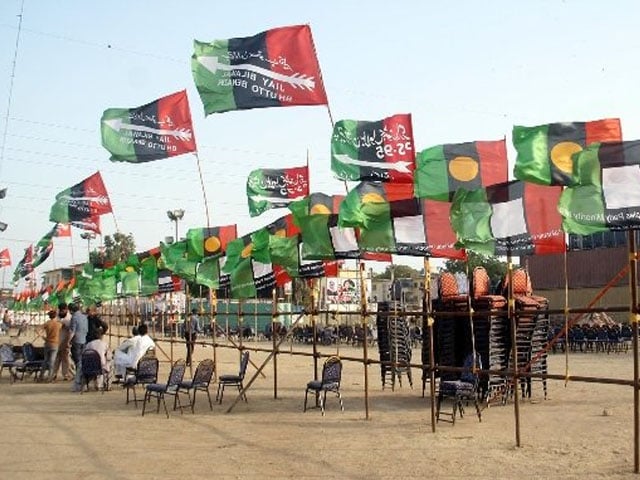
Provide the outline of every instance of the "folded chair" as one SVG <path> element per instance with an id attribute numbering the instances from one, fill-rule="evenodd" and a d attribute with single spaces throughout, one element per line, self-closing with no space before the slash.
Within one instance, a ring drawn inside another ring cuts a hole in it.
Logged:
<path id="1" fill-rule="evenodd" d="M 82 353 L 81 362 L 82 367 L 81 372 L 81 377 L 82 385 L 81 394 L 85 389 L 89 391 L 89 383 L 94 379 L 97 383 L 102 376 L 102 393 L 109 388 L 109 372 L 103 369 L 100 354 L 93 350 L 86 350 Z"/>
<path id="2" fill-rule="evenodd" d="M 153 353 L 147 353 L 139 360 L 135 370 L 132 374 L 128 374 L 121 385 L 126 389 L 126 403 L 130 403 L 130 392 L 133 392 L 133 401 L 137 407 L 136 386 L 139 385 L 144 385 L 153 383 L 157 383 L 159 364 L 158 360 Z"/>
<path id="3" fill-rule="evenodd" d="M 166 406 L 165 397 L 167 395 L 174 395 L 174 405 L 177 404 L 182 414 L 183 412 L 178 393 L 179 387 L 183 379 L 186 369 L 186 364 L 185 360 L 181 359 L 175 362 L 172 367 L 168 378 L 167 383 L 162 384 L 158 383 L 151 383 L 146 385 L 145 395 L 143 405 L 142 416 L 144 416 L 146 408 L 146 405 L 154 396 L 157 400 L 157 413 L 159 413 L 160 405 L 160 401 L 162 401 L 167 418 L 169 418 L 169 414 Z"/>
<path id="4" fill-rule="evenodd" d="M 185 393 L 189 396 L 191 409 L 193 414 L 196 398 L 196 391 L 201 391 L 206 392 L 211 410 L 213 410 L 209 389 L 210 383 L 213 376 L 214 366 L 213 360 L 209 359 L 205 359 L 199 363 L 192 379 L 180 382 L 179 391 Z M 192 397 L 189 392 L 193 392 Z"/>
<path id="5" fill-rule="evenodd" d="M 323 365 L 321 381 L 315 380 L 308 382 L 305 392 L 305 398 L 303 412 L 306 412 L 307 408 L 308 393 L 312 391 L 315 395 L 323 416 L 325 415 L 326 396 L 328 391 L 336 394 L 340 403 L 341 410 L 344 411 L 344 407 L 340 391 L 341 376 L 342 370 L 342 364 L 340 358 L 336 356 L 332 356 L 327 359 Z"/>
<path id="6" fill-rule="evenodd" d="M 464 370 L 461 375 L 459 380 L 445 380 L 440 382 L 436 400 L 436 415 L 437 421 L 440 421 L 440 415 L 451 416 L 450 420 L 441 419 L 455 425 L 456 416 L 458 411 L 462 419 L 464 412 L 464 403 L 474 402 L 479 421 L 481 421 L 481 413 L 478 400 L 478 389 L 479 383 L 478 374 L 473 371 L 475 356 L 475 369 L 481 369 L 481 363 L 479 355 L 469 354 L 466 358 L 463 365 Z M 451 400 L 453 404 L 453 409 L 451 413 L 443 412 L 441 408 L 443 401 L 447 399 Z"/>
<path id="7" fill-rule="evenodd" d="M 14 377 L 15 376 L 14 371 L 15 367 L 21 363 L 15 356 L 12 345 L 8 344 L 2 344 L 0 347 L 0 359 L 1 363 L 0 370 L 0 377 L 1 379 L 2 372 L 6 367 L 9 371 L 10 383 L 13 383 Z"/>
<path id="8" fill-rule="evenodd" d="M 249 351 L 244 351 L 241 356 L 239 373 L 236 375 L 231 374 L 225 375 L 221 375 L 218 380 L 218 387 L 216 396 L 216 400 L 220 403 L 222 403 L 225 386 L 236 386 L 239 392 L 242 393 L 243 389 L 243 382 L 248 364 L 249 360 Z M 245 393 L 244 392 L 243 397 L 246 403 L 248 401 Z"/>
<path id="9" fill-rule="evenodd" d="M 37 357 L 35 350 L 32 344 L 28 342 L 25 342 L 22 347 L 23 360 L 15 364 L 14 371 L 16 374 L 13 378 L 18 379 L 17 373 L 21 374 L 19 378 L 22 381 L 26 375 L 34 374 L 34 382 L 40 379 L 45 368 L 45 360 Z"/>

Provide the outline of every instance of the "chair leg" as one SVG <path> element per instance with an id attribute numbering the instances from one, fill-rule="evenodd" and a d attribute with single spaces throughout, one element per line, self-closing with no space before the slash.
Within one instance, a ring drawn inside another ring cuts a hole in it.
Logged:
<path id="1" fill-rule="evenodd" d="M 477 414 L 480 423 L 482 421 L 481 414 L 481 410 L 480 410 L 477 398 L 474 398 L 474 401 Z"/>
<path id="2" fill-rule="evenodd" d="M 344 407 L 342 397 L 340 392 L 339 390 L 336 392 L 338 397 L 342 413 L 343 411 L 344 413 Z"/>
<path id="3" fill-rule="evenodd" d="M 146 407 L 148 399 L 148 392 L 145 392 L 144 400 L 143 403 L 142 416 L 144 416 L 146 409 Z"/>
<path id="4" fill-rule="evenodd" d="M 303 413 L 306 412 L 307 407 L 308 389 L 306 389 L 305 392 L 305 397 L 303 409 Z"/>
<path id="5" fill-rule="evenodd" d="M 221 404 L 222 402 L 222 398 L 224 390 L 224 384 L 219 382 L 216 397 L 216 401 Z"/>
<path id="6" fill-rule="evenodd" d="M 162 394 L 159 396 L 158 405 L 160 401 L 160 397 L 162 399 L 162 403 L 166 414 L 167 418 L 169 418 L 169 413 L 167 408 L 164 394 Z"/>
<path id="7" fill-rule="evenodd" d="M 320 401 L 321 413 L 323 417 L 325 414 L 326 396 L 326 390 L 325 390 Z"/>
<path id="8" fill-rule="evenodd" d="M 181 415 L 183 414 L 183 409 L 179 396 L 179 392 L 176 391 L 174 401 L 174 405 L 176 401 L 177 403 L 177 404 L 180 409 Z M 194 394 L 195 396 L 195 393 Z"/>
<path id="9" fill-rule="evenodd" d="M 194 409 L 195 405 L 197 388 L 194 388 L 193 393 L 193 397 L 194 398 L 190 399 L 191 407 L 192 414 L 194 414 Z"/>
<path id="10" fill-rule="evenodd" d="M 209 389 L 207 386 L 206 392 L 207 394 L 210 407 L 210 410 L 213 411 L 212 401 L 211 398 L 209 390 Z"/>

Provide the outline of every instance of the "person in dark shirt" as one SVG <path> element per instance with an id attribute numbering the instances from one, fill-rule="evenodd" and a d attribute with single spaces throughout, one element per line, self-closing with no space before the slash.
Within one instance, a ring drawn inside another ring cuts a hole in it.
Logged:
<path id="1" fill-rule="evenodd" d="M 100 316 L 97 312 L 96 308 L 97 307 L 93 306 L 89 308 L 88 317 L 88 329 L 86 339 L 86 343 L 98 339 L 108 331 L 108 325 Z"/>

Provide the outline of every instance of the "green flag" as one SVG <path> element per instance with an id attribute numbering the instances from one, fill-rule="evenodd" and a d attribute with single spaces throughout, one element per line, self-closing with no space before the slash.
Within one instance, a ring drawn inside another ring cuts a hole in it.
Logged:
<path id="1" fill-rule="evenodd" d="M 154 256 L 149 256 L 140 261 L 141 294 L 145 296 L 152 295 L 158 292 L 158 272 L 157 261 Z"/>
<path id="2" fill-rule="evenodd" d="M 640 225 L 640 196 L 638 186 L 640 182 L 640 141 L 594 144 L 574 156 L 574 174 L 579 184 L 565 189 L 561 196 L 558 208 L 563 217 L 563 228 L 568 233 L 586 235 L 610 229 L 617 230 L 637 229 Z"/>
<path id="3" fill-rule="evenodd" d="M 219 279 L 220 275 L 219 260 L 218 258 L 208 258 L 198 264 L 196 276 L 196 283 L 206 286 L 212 289 L 217 289 L 219 286 Z"/>
<path id="4" fill-rule="evenodd" d="M 517 155 L 514 170 L 515 177 L 520 180 L 546 185 L 562 185 L 567 186 L 574 185 L 577 180 L 573 175 L 573 155 L 581 151 L 593 143 L 600 142 L 618 142 L 622 140 L 620 119 L 614 118 L 585 122 L 571 122 L 547 124 L 530 127 L 514 126 L 512 136 Z"/>

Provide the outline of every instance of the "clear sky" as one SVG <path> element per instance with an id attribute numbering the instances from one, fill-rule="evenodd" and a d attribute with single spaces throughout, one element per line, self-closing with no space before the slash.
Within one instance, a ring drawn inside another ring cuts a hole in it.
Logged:
<path id="1" fill-rule="evenodd" d="M 430 1 L 247 1 L 243 2 L 111 0 L 103 3 L 78 0 L 25 0 L 8 120 L 6 116 L 22 0 L 1 0 L 0 5 L 0 115 L 0 187 L 8 187 L 8 196 L 0 202 L 0 220 L 10 225 L 0 236 L 0 248 L 10 248 L 13 266 L 5 269 L 7 283 L 26 246 L 37 241 L 52 227 L 47 217 L 56 194 L 99 170 L 109 192 L 115 215 L 102 216 L 102 233 L 133 233 L 139 251 L 151 248 L 175 231 L 165 211 L 182 207 L 186 212 L 179 231 L 207 225 L 195 157 L 191 154 L 144 164 L 112 163 L 100 143 L 99 121 L 103 111 L 111 107 L 135 107 L 185 88 L 188 92 L 213 226 L 237 223 L 240 234 L 248 233 L 285 214 L 287 210 L 273 210 L 253 219 L 249 217 L 245 192 L 246 175 L 255 168 L 283 168 L 303 165 L 309 151 L 312 191 L 344 193 L 344 185 L 332 177 L 329 158 L 330 120 L 326 107 L 288 107 L 229 112 L 205 117 L 191 74 L 190 61 L 193 39 L 204 41 L 249 36 L 274 27 L 310 23 L 333 119 L 377 120 L 396 113 L 412 113 L 415 144 L 419 150 L 436 144 L 507 138 L 512 162 L 511 126 L 620 117 L 625 139 L 640 139 L 639 2 L 635 1 Z M 40 271 L 87 260 L 87 245 L 75 228 L 72 239 L 55 239 L 54 255 L 41 266 Z M 397 262 L 420 266 L 420 260 L 397 257 Z"/>

